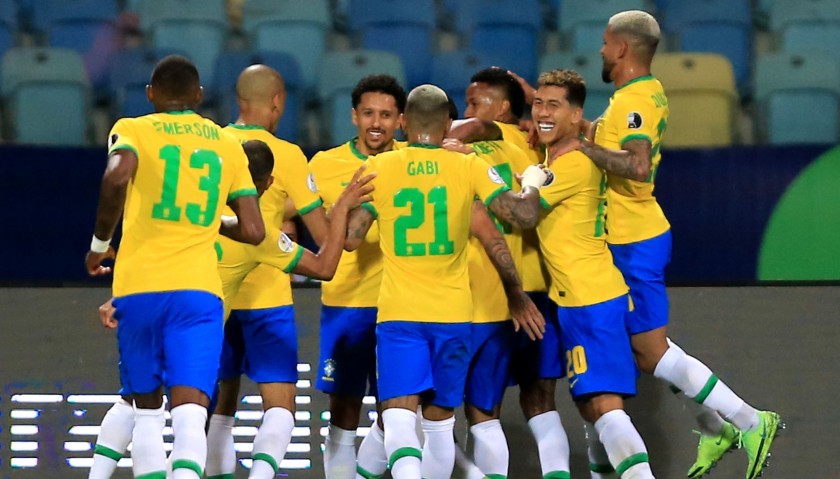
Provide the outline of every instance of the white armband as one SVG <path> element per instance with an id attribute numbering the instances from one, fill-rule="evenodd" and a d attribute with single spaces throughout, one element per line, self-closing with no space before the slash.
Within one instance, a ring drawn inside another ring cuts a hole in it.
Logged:
<path id="1" fill-rule="evenodd" d="M 110 245 L 111 241 L 110 239 L 106 240 L 101 240 L 94 235 L 93 234 L 90 246 L 90 251 L 97 253 L 103 253 L 107 252 Z"/>
<path id="2" fill-rule="evenodd" d="M 523 173 L 521 184 L 523 189 L 530 186 L 538 189 L 546 183 L 547 175 L 545 170 L 535 165 L 529 165 Z"/>

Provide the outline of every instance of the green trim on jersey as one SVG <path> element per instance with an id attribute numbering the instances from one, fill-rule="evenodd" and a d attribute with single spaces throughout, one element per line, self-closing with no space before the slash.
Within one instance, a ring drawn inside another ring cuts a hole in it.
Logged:
<path id="1" fill-rule="evenodd" d="M 356 142 L 359 138 L 358 136 L 351 139 L 348 143 L 348 145 L 353 155 L 362 160 L 367 160 L 368 156 L 363 154 L 358 150 L 356 146 Z"/>
<path id="2" fill-rule="evenodd" d="M 641 139 L 647 140 L 649 142 L 653 145 L 652 139 L 647 135 L 639 133 L 631 134 L 623 138 L 619 143 L 620 147 L 622 147 L 629 141 Z"/>
<path id="3" fill-rule="evenodd" d="M 132 151 L 139 159 L 139 154 L 137 150 L 132 146 L 125 144 L 118 144 L 113 146 L 109 149 L 109 154 L 111 154 L 115 151 L 119 149 L 123 149 Z"/>
<path id="4" fill-rule="evenodd" d="M 299 209 L 298 210 L 298 214 L 302 216 L 305 215 L 323 204 L 323 202 L 321 198 L 319 198 L 308 205 L 307 205 Z"/>
<path id="5" fill-rule="evenodd" d="M 160 112 L 158 113 L 177 115 L 195 114 L 195 111 L 194 111 L 190 109 L 185 109 L 187 110 L 176 110 L 172 111 Z"/>
<path id="6" fill-rule="evenodd" d="M 364 209 L 371 213 L 375 220 L 378 216 L 378 212 L 375 207 L 370 203 L 364 203 L 359 206 Z"/>
<path id="7" fill-rule="evenodd" d="M 442 147 L 438 145 L 423 144 L 417 143 L 411 143 L 406 146 L 410 147 L 414 147 L 428 149 L 439 149 Z"/>
<path id="8" fill-rule="evenodd" d="M 304 249 L 301 245 L 297 245 L 297 249 L 295 253 L 295 257 L 292 260 L 283 270 L 285 273 L 290 274 L 297 266 L 304 253 Z"/>
<path id="9" fill-rule="evenodd" d="M 241 130 L 262 130 L 266 131 L 266 130 L 263 126 L 259 125 L 242 125 L 234 123 L 230 123 L 226 126 L 236 129 Z"/>
<path id="10" fill-rule="evenodd" d="M 258 194 L 256 188 L 247 188 L 238 190 L 229 193 L 227 202 L 229 203 L 241 197 L 246 196 L 257 196 Z"/>
<path id="11" fill-rule="evenodd" d="M 484 202 L 485 206 L 489 207 L 489 206 L 492 202 L 494 200 L 500 195 L 507 191 L 510 191 L 510 188 L 505 185 L 500 187 L 487 197 Z"/>
<path id="12" fill-rule="evenodd" d="M 551 206 L 541 195 L 539 199 L 541 207 L 544 209 L 550 209 L 551 207 Z"/>
<path id="13" fill-rule="evenodd" d="M 639 82 L 651 80 L 655 80 L 655 78 L 652 74 L 648 74 L 648 75 L 641 76 L 629 81 L 617 89 L 616 91 L 623 89 L 628 86 Z"/>

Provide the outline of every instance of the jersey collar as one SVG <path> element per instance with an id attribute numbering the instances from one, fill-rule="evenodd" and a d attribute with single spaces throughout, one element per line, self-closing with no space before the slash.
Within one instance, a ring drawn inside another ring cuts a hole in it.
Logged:
<path id="1" fill-rule="evenodd" d="M 232 123 L 229 123 L 228 126 L 235 129 L 244 130 L 264 130 L 266 129 L 259 125 L 244 125 Z"/>
<path id="2" fill-rule="evenodd" d="M 411 147 L 415 147 L 429 149 L 439 149 L 442 147 L 438 145 L 423 144 L 417 143 L 411 143 L 406 146 Z"/>
<path id="3" fill-rule="evenodd" d="M 363 154 L 359 151 L 358 150 L 356 146 L 356 141 L 358 140 L 358 136 L 351 139 L 348 143 L 348 145 L 353 155 L 362 160 L 367 160 L 368 156 Z"/>
<path id="4" fill-rule="evenodd" d="M 620 87 L 617 91 L 623 89 L 632 84 L 639 82 L 650 80 L 654 80 L 655 78 L 652 74 L 648 74 L 640 77 L 638 77 L 629 81 Z"/>

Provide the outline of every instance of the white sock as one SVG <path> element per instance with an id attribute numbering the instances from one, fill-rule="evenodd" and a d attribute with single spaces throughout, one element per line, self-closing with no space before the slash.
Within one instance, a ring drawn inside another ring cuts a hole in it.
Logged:
<path id="1" fill-rule="evenodd" d="M 135 408 L 134 413 L 134 425 L 132 439 L 133 443 L 132 454 L 133 465 L 132 469 L 135 477 L 145 474 L 166 472 L 166 457 L 162 432 L 165 422 L 164 409 L 162 405 L 159 409 L 147 409 Z"/>
<path id="2" fill-rule="evenodd" d="M 385 452 L 384 439 L 384 434 L 377 421 L 374 420 L 369 432 L 362 441 L 358 451 L 356 474 L 356 479 L 378 479 L 386 472 L 388 465 L 388 459 Z"/>
<path id="3" fill-rule="evenodd" d="M 506 437 L 499 420 L 495 419 L 476 424 L 469 428 L 474 440 L 473 454 L 476 466 L 487 476 L 493 475 L 494 476 L 507 477 L 509 465 L 509 451 Z"/>
<path id="4" fill-rule="evenodd" d="M 109 479 L 115 470 L 119 459 L 124 455 L 131 440 L 134 426 L 134 410 L 132 405 L 120 398 L 107 412 L 102 421 L 99 435 L 96 442 L 93 458 L 93 463 L 87 479 Z"/>
<path id="5" fill-rule="evenodd" d="M 630 418 L 621 408 L 607 412 L 599 418 L 594 425 L 599 437 L 618 476 L 624 479 L 650 479 L 654 477 L 650 468 L 648 455 L 644 442 L 632 423 Z"/>
<path id="6" fill-rule="evenodd" d="M 279 407 L 274 407 L 265 411 L 261 425 L 255 437 L 252 456 L 254 460 L 248 479 L 270 479 L 274 477 L 290 443 L 294 426 L 294 415 L 287 409 Z"/>
<path id="7" fill-rule="evenodd" d="M 455 464 L 464 471 L 463 475 L 463 479 L 484 479 L 485 475 L 467 455 L 464 451 L 459 443 L 455 443 Z"/>
<path id="8" fill-rule="evenodd" d="M 234 475 L 236 467 L 236 455 L 232 430 L 235 421 L 234 417 L 217 414 L 213 414 L 209 421 L 207 437 L 207 461 L 205 471 L 208 479 L 223 479 L 227 475 Z"/>
<path id="9" fill-rule="evenodd" d="M 542 473 L 544 477 L 548 474 L 556 472 L 563 472 L 567 473 L 571 470 L 569 464 L 570 448 L 568 438 L 563 427 L 559 414 L 555 409 L 532 417 L 528 422 L 529 427 L 537 443 Z"/>
<path id="10" fill-rule="evenodd" d="M 187 403 L 171 409 L 173 436 L 173 448 L 170 456 L 172 461 L 173 472 L 172 479 L 200 479 L 203 475 L 207 454 L 207 439 L 204 428 L 207 421 L 207 409 L 199 404 Z"/>
<path id="11" fill-rule="evenodd" d="M 346 430 L 338 427 L 333 424 L 329 424 L 327 437 L 324 442 L 325 447 L 324 454 L 324 467 L 326 479 L 354 479 L 356 468 L 356 451 L 355 446 L 356 430 Z"/>
<path id="12" fill-rule="evenodd" d="M 741 430 L 747 430 L 758 425 L 758 418 L 757 411 L 747 404 L 713 374 L 707 366 L 695 358 L 686 354 L 678 345 L 668 340 L 669 347 L 655 368 L 654 376 L 664 379 L 683 391 L 688 396 L 698 403 L 714 410 Z"/>
<path id="13" fill-rule="evenodd" d="M 454 429 L 455 420 L 454 416 L 446 419 L 437 421 L 421 418 L 421 425 L 425 438 L 423 449 L 421 465 L 421 471 L 423 479 L 450 479 L 453 471 L 455 458 Z"/>
<path id="14" fill-rule="evenodd" d="M 710 436 L 714 436 L 722 433 L 724 427 L 726 422 L 717 411 L 696 402 L 682 393 L 682 391 L 670 384 L 672 392 L 681 399 L 684 406 L 692 411 L 701 433 Z"/>
<path id="15" fill-rule="evenodd" d="M 600 440 L 593 424 L 588 422 L 584 422 L 584 430 L 587 443 L 587 452 L 591 479 L 614 479 L 617 477 L 604 447 Z"/>
<path id="16" fill-rule="evenodd" d="M 383 411 L 382 415 L 384 428 L 384 443 L 393 479 L 421 479 L 421 463 L 422 453 L 420 443 L 415 429 L 416 423 L 416 413 L 407 409 L 395 408 L 390 408 Z"/>

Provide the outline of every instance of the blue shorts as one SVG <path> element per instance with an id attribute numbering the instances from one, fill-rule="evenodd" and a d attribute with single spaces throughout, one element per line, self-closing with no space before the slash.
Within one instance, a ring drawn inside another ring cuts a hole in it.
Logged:
<path id="1" fill-rule="evenodd" d="M 316 388 L 326 393 L 359 397 L 367 395 L 377 396 L 376 377 L 376 329 L 377 307 L 338 307 L 324 305 L 321 310 L 319 363 Z"/>
<path id="2" fill-rule="evenodd" d="M 633 396 L 636 392 L 636 368 L 626 325 L 629 299 L 626 294 L 613 299 L 593 305 L 580 307 L 558 307 L 558 319 L 562 330 L 561 341 L 564 354 L 564 366 L 573 398 L 602 393 L 612 393 L 624 396 Z"/>
<path id="3" fill-rule="evenodd" d="M 501 404 L 510 373 L 510 364 L 514 341 L 516 340 L 513 322 L 508 320 L 499 322 L 472 324 L 472 358 L 469 365 L 465 391 L 465 402 L 487 412 L 492 411 L 495 406 Z"/>
<path id="4" fill-rule="evenodd" d="M 650 239 L 634 243 L 618 245 L 609 245 L 615 264 L 622 274 L 629 288 L 635 309 L 629 314 L 628 329 L 631 335 L 650 331 L 667 325 L 669 318 L 669 304 L 665 282 L 665 269 L 670 261 L 672 243 L 671 230 Z"/>
<path id="5" fill-rule="evenodd" d="M 296 383 L 298 376 L 297 372 L 298 354 L 297 333 L 294 319 L 295 315 L 293 305 L 272 308 L 245 310 L 233 310 L 225 324 L 224 331 L 224 341 L 219 370 L 219 379 L 224 380 L 238 378 L 241 374 L 245 374 L 256 383 Z"/>
<path id="6" fill-rule="evenodd" d="M 379 394 L 381 401 L 409 395 L 421 395 L 422 399 L 440 407 L 455 408 L 463 402 L 466 376 L 470 359 L 471 323 L 434 323 L 402 321 L 387 321 L 377 324 L 376 330 L 377 345 L 376 350 Z"/>
<path id="7" fill-rule="evenodd" d="M 560 330 L 557 319 L 557 306 L 548 296 L 548 292 L 530 292 L 529 296 L 541 312 L 546 322 L 546 330 L 542 340 L 531 340 L 523 330 L 518 331 L 511 365 L 510 384 L 528 384 L 540 379 L 554 379 L 565 376 L 561 359 Z"/>
<path id="8" fill-rule="evenodd" d="M 217 376 L 223 336 L 223 304 L 221 299 L 212 293 L 201 291 L 172 291 L 128 295 L 114 299 L 115 317 L 119 321 L 117 330 L 120 364 L 121 392 L 128 394 L 145 394 L 153 392 L 160 387 L 187 386 L 198 389 L 208 396 L 212 395 Z"/>

